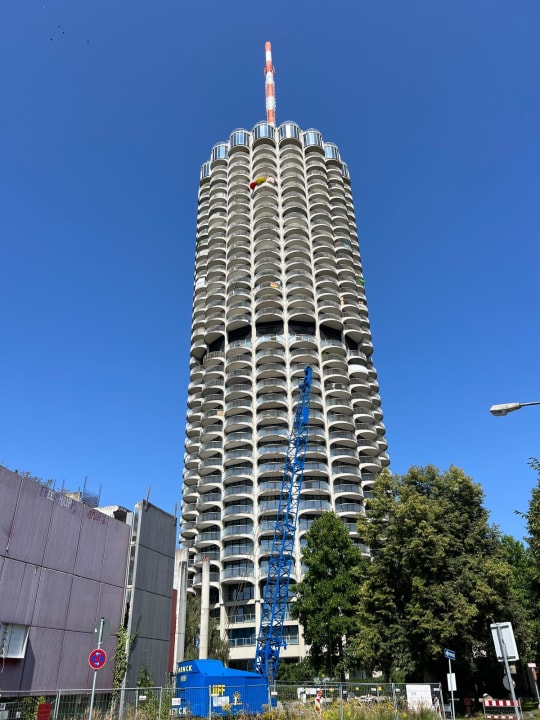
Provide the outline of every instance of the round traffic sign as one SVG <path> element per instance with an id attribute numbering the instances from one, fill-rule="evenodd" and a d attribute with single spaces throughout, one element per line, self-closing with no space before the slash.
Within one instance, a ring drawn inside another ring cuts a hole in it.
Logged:
<path id="1" fill-rule="evenodd" d="M 104 649 L 97 648 L 92 651 L 89 656 L 88 661 L 91 667 L 96 670 L 101 669 L 105 664 L 107 660 L 107 655 Z"/>

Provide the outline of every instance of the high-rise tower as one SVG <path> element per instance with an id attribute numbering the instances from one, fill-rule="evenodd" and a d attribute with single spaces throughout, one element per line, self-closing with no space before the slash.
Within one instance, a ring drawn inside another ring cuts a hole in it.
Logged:
<path id="1" fill-rule="evenodd" d="M 267 120 L 249 130 L 234 130 L 228 141 L 216 144 L 201 171 L 197 219 L 196 256 L 181 528 L 182 545 L 190 552 L 189 586 L 200 591 L 203 558 L 210 558 L 211 609 L 231 647 L 231 665 L 252 667 L 263 590 L 267 572 L 288 433 L 305 365 L 313 370 L 308 448 L 299 511 L 294 580 L 301 578 L 300 548 L 312 521 L 326 511 L 335 510 L 355 536 L 355 523 L 379 471 L 389 463 L 375 369 L 371 361 L 372 346 L 349 174 L 336 145 L 325 141 L 316 129 L 303 130 L 293 122 L 275 125 L 275 98 L 270 43 L 266 45 Z M 304 657 L 306 651 L 297 622 L 286 621 L 282 659 Z"/>

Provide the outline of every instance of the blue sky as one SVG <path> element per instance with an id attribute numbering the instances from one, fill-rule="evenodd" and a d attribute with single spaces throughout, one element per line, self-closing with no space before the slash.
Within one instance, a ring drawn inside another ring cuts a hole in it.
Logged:
<path id="1" fill-rule="evenodd" d="M 338 143 L 351 171 L 375 352 L 393 470 L 401 474 L 412 464 L 458 465 L 484 487 L 491 518 L 505 532 L 522 538 L 525 528 L 513 509 L 525 510 L 537 477 L 527 466 L 529 456 L 539 456 L 540 407 L 524 409 L 503 419 L 488 414 L 491 403 L 540 400 L 538 360 L 539 354 L 540 102 L 538 93 L 540 5 L 537 0 L 365 0 L 249 2 L 245 0 L 190 2 L 182 0 L 2 0 L 0 7 L 0 321 L 0 463 L 78 488 L 84 482 L 102 493 L 102 503 L 131 506 L 151 488 L 151 500 L 171 512 L 180 500 L 190 327 L 198 173 L 212 146 L 238 127 L 250 128 L 264 117 L 264 41 L 272 40 L 276 70 L 278 122 L 290 119 L 323 132 L 326 140 Z"/>

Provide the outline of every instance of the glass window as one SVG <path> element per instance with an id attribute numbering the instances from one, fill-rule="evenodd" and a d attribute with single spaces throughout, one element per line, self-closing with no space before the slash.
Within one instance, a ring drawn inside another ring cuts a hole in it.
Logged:
<path id="1" fill-rule="evenodd" d="M 303 138 L 305 147 L 312 146 L 317 146 L 323 148 L 323 142 L 321 134 L 317 131 L 311 130 L 307 130 L 304 134 Z"/>
<path id="2" fill-rule="evenodd" d="M 326 159 L 331 159 L 340 160 L 340 155 L 339 150 L 335 144 L 329 143 L 325 143 L 324 147 L 325 155 Z"/>
<path id="3" fill-rule="evenodd" d="M 342 173 L 345 178 L 350 179 L 350 173 L 347 164 L 343 163 L 342 166 Z"/>
<path id="4" fill-rule="evenodd" d="M 0 656 L 4 658 L 16 659 L 20 659 L 24 658 L 28 639 L 29 627 L 25 625 L 20 625 L 8 623 L 0 623 Z"/>
<path id="5" fill-rule="evenodd" d="M 279 129 L 279 140 L 288 139 L 299 139 L 300 135 L 300 128 L 296 124 L 292 123 L 286 123 L 281 125 Z"/>
<path id="6" fill-rule="evenodd" d="M 243 130 L 237 130 L 232 133 L 230 137 L 230 147 L 240 146 L 238 145 L 245 146 L 249 146 L 249 138 L 250 136 L 248 132 Z"/>
<path id="7" fill-rule="evenodd" d="M 211 159 L 214 160 L 222 159 L 226 159 L 228 155 L 228 145 L 222 143 L 215 146 L 212 150 Z"/>
<path id="8" fill-rule="evenodd" d="M 262 138 L 267 138 L 274 139 L 274 128 L 267 123 L 261 123 L 256 125 L 253 131 L 254 139 L 256 140 Z"/>
<path id="9" fill-rule="evenodd" d="M 211 172 L 211 162 L 207 162 L 202 165 L 200 177 L 202 179 L 210 176 Z"/>

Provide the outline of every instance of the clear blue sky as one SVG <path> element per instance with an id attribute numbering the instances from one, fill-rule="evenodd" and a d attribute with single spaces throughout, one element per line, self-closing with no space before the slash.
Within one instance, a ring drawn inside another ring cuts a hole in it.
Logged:
<path id="1" fill-rule="evenodd" d="M 526 459 L 540 455 L 540 407 L 525 409 L 505 418 L 492 418 L 487 409 L 495 402 L 540 400 L 539 375 L 540 77 L 539 0 L 343 0 L 231 1 L 139 0 L 2 0 L 0 7 L 0 323 L 0 463 L 78 488 L 87 476 L 90 488 L 102 489 L 102 503 L 132 506 L 152 485 L 151 500 L 172 512 L 180 497 L 187 384 L 198 173 L 212 146 L 238 127 L 249 128 L 264 117 L 264 41 L 272 40 L 276 70 L 278 121 L 295 120 L 304 128 L 315 127 L 339 146 L 351 170 L 375 352 L 393 470 L 404 473 L 411 464 L 458 465 L 484 487 L 492 521 L 517 538 L 524 535 L 523 523 L 512 510 L 525 510 L 536 478 Z"/>

